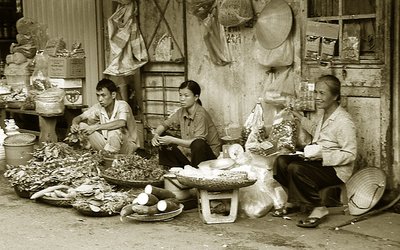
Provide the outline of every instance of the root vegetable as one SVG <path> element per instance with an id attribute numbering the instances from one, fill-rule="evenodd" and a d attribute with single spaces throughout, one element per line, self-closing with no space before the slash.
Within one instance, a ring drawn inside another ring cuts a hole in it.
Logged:
<path id="1" fill-rule="evenodd" d="M 148 206 L 136 204 L 137 205 L 132 205 L 132 210 L 136 213 L 140 215 L 153 215 L 159 212 L 157 208 L 157 205 Z"/>
<path id="2" fill-rule="evenodd" d="M 125 206 L 121 209 L 120 214 L 120 216 L 124 217 L 133 213 L 134 213 L 132 206 L 132 205 L 129 204 Z"/>
<path id="3" fill-rule="evenodd" d="M 160 200 L 157 204 L 157 209 L 161 212 L 167 212 L 174 211 L 178 209 L 179 209 L 179 204 L 176 203 L 171 200 Z"/>
<path id="4" fill-rule="evenodd" d="M 159 200 L 155 195 L 144 193 L 140 193 L 137 198 L 137 200 L 138 204 L 143 205 L 151 206 L 157 204 L 157 203 Z"/>
<path id="5" fill-rule="evenodd" d="M 41 197 L 47 193 L 53 192 L 54 190 L 63 189 L 68 189 L 69 187 L 70 186 L 62 185 L 58 185 L 56 186 L 49 187 L 45 189 L 44 189 L 33 194 L 30 198 L 31 199 L 36 199 Z"/>
<path id="6" fill-rule="evenodd" d="M 55 190 L 53 191 L 57 197 L 62 198 L 66 198 L 67 197 L 67 193 L 64 192 L 60 190 Z"/>
<path id="7" fill-rule="evenodd" d="M 144 190 L 146 194 L 152 194 L 156 196 L 159 199 L 175 198 L 176 196 L 174 193 L 169 190 L 161 188 L 156 187 L 149 184 L 149 185 L 146 186 Z"/>

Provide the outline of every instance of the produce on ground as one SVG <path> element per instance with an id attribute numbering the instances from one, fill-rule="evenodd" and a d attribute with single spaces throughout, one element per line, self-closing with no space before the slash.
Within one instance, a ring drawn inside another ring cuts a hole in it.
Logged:
<path id="1" fill-rule="evenodd" d="M 159 166 L 157 156 L 150 159 L 146 159 L 135 153 L 131 155 L 117 155 L 113 162 L 111 167 L 106 169 L 104 172 L 105 175 L 121 180 L 127 181 L 160 180 L 166 172 L 160 164 Z"/>

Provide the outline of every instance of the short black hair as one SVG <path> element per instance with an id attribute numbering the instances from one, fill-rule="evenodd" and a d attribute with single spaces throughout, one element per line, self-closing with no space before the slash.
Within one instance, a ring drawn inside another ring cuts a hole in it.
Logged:
<path id="1" fill-rule="evenodd" d="M 96 88 L 97 91 L 101 91 L 104 88 L 108 89 L 110 92 L 110 93 L 114 92 L 118 92 L 119 90 L 119 89 L 115 83 L 112 80 L 104 78 L 105 79 L 100 80 L 97 85 Z"/>

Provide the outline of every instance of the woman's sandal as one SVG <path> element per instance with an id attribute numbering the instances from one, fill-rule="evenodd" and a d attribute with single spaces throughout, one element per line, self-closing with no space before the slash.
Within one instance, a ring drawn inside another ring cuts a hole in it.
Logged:
<path id="1" fill-rule="evenodd" d="M 327 216 L 324 216 L 320 218 L 313 217 L 309 217 L 304 220 L 300 220 L 296 225 L 299 227 L 306 228 L 315 228 L 325 220 Z"/>
<path id="2" fill-rule="evenodd" d="M 275 210 L 270 214 L 274 217 L 282 217 L 290 214 L 295 213 L 300 211 L 300 208 L 298 207 L 285 207 L 278 209 Z"/>

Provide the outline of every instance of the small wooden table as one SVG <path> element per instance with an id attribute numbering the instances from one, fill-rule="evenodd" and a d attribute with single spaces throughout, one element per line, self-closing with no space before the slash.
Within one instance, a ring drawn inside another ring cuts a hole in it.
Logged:
<path id="1" fill-rule="evenodd" d="M 5 128 L 5 124 L 4 120 L 8 117 L 13 117 L 13 114 L 21 114 L 38 116 L 39 122 L 39 131 L 20 129 L 20 131 L 32 133 L 39 136 L 39 142 L 57 142 L 58 138 L 56 130 L 57 121 L 59 117 L 64 117 L 64 119 L 67 123 L 68 129 L 72 123 L 72 119 L 76 116 L 82 113 L 82 109 L 87 108 L 87 105 L 65 105 L 65 109 L 63 114 L 51 115 L 47 115 L 39 114 L 34 110 L 24 110 L 17 108 L 8 108 L 4 106 L 0 106 L 0 124 L 2 128 Z"/>

